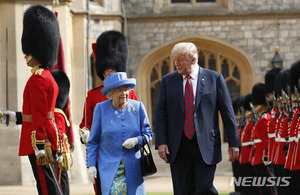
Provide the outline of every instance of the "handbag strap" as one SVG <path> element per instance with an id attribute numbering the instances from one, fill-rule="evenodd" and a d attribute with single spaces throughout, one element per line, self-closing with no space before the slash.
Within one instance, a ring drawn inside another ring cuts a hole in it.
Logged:
<path id="1" fill-rule="evenodd" d="M 142 136 L 142 148 L 147 154 L 147 155 L 151 154 L 150 146 L 149 145 L 145 137 L 146 136 Z M 145 148 L 145 145 L 149 146 L 148 147 L 148 152 Z"/>

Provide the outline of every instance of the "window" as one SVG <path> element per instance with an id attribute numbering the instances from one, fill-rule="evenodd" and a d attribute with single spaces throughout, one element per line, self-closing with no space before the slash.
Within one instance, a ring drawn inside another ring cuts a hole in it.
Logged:
<path id="1" fill-rule="evenodd" d="M 232 99 L 240 95 L 248 93 L 252 88 L 252 70 L 251 65 L 247 57 L 236 48 L 228 44 L 221 43 L 216 40 L 204 38 L 200 36 L 191 38 L 181 39 L 181 41 L 192 42 L 198 47 L 198 63 L 201 67 L 214 70 L 222 74 L 227 85 L 230 95 Z M 170 52 L 174 45 L 178 41 L 162 46 L 149 53 L 146 58 L 142 59 L 136 73 L 137 79 L 137 89 L 138 96 L 143 102 L 147 110 L 150 123 L 155 132 L 155 118 L 156 106 L 162 77 L 167 73 L 175 70 L 174 64 Z M 223 130 L 223 125 L 220 117 L 220 128 L 222 139 L 222 141 L 226 141 L 226 136 L 222 137 L 226 134 Z"/>
<path id="2" fill-rule="evenodd" d="M 238 96 L 240 96 L 241 92 L 241 74 L 240 70 L 235 62 L 231 59 L 222 55 L 221 53 L 209 51 L 205 49 L 198 48 L 198 62 L 199 66 L 219 72 L 222 74 L 225 80 L 232 99 Z M 158 98 L 160 86 L 161 78 L 166 74 L 175 70 L 171 56 L 168 56 L 155 64 L 150 72 L 151 77 L 149 77 L 151 101 L 151 106 L 152 114 L 151 112 L 152 119 L 152 123 L 153 129 L 155 126 L 155 118 L 156 106 Z M 224 141 L 227 142 L 227 137 L 224 133 Z"/>

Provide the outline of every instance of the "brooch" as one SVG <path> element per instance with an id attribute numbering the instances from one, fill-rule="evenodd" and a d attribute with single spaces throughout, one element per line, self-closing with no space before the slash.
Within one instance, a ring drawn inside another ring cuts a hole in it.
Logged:
<path id="1" fill-rule="evenodd" d="M 136 110 L 134 106 L 132 109 L 132 113 L 135 114 L 136 114 Z"/>

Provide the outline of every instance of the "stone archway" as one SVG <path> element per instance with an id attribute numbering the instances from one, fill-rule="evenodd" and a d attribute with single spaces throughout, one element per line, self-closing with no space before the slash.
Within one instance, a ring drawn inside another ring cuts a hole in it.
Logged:
<path id="1" fill-rule="evenodd" d="M 201 67 L 212 69 L 223 74 L 224 78 L 226 82 L 232 97 L 246 94 L 252 87 L 252 67 L 246 54 L 237 48 L 227 43 L 216 39 L 196 35 L 181 38 L 167 43 L 149 52 L 141 61 L 138 67 L 137 74 L 137 90 L 139 98 L 144 103 L 148 113 L 151 124 L 154 130 L 155 108 L 162 76 L 170 72 L 175 70 L 171 56 L 171 50 L 176 43 L 181 42 L 192 42 L 197 46 L 199 54 L 199 58 L 198 62 Z"/>

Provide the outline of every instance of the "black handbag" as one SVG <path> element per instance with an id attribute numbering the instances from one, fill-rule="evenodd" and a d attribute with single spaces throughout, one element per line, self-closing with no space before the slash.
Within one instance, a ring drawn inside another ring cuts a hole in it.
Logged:
<path id="1" fill-rule="evenodd" d="M 142 135 L 143 140 L 142 147 L 140 150 L 141 154 L 141 162 L 142 174 L 143 176 L 147 176 L 152 175 L 157 172 L 157 169 L 155 165 L 151 151 L 148 143 L 145 137 L 143 136 Z"/>

